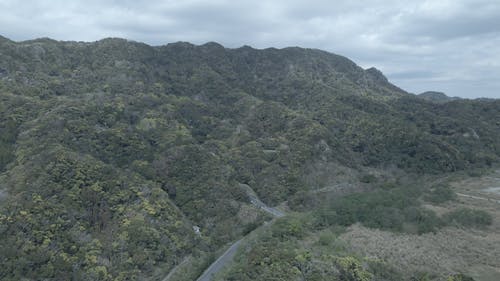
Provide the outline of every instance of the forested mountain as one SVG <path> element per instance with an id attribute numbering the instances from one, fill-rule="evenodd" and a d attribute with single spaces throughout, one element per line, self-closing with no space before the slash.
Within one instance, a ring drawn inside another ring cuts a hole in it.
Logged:
<path id="1" fill-rule="evenodd" d="M 336 183 L 335 171 L 348 170 L 360 175 L 362 184 L 369 185 L 371 180 L 365 171 L 390 169 L 410 175 L 427 175 L 492 167 L 497 164 L 500 156 L 500 101 L 455 100 L 445 103 L 433 103 L 414 96 L 393 85 L 375 68 L 364 70 L 347 58 L 319 50 L 295 48 L 257 50 L 247 46 L 231 50 L 213 42 L 198 46 L 182 42 L 155 47 L 120 39 L 106 39 L 93 43 L 56 41 L 49 39 L 16 42 L 0 37 L 0 280 L 133 280 L 152 277 L 159 268 L 169 269 L 187 255 L 212 251 L 252 230 L 267 218 L 264 213 L 252 209 L 241 184 L 250 186 L 264 202 L 273 206 L 287 201 L 290 208 L 298 210 L 313 208 L 303 201 L 308 192 Z M 193 231 L 193 226 L 200 226 L 202 236 Z"/>

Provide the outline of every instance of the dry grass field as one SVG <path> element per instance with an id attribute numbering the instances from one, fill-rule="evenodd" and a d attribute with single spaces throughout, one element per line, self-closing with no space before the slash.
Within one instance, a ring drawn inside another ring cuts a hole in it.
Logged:
<path id="1" fill-rule="evenodd" d="M 423 235 L 399 234 L 367 228 L 359 225 L 352 226 L 341 237 L 350 247 L 354 251 L 363 256 L 384 260 L 398 267 L 406 272 L 428 272 L 434 275 L 443 277 L 451 273 L 461 272 L 469 275 L 478 281 L 500 281 L 500 193 L 496 193 L 500 184 L 500 170 L 486 176 L 456 180 L 450 183 L 457 195 L 457 200 L 439 206 L 425 205 L 438 213 L 442 214 L 461 207 L 466 207 L 488 211 L 493 217 L 493 224 L 486 229 L 468 229 L 453 227 L 446 227 L 435 233 L 428 233 Z"/>

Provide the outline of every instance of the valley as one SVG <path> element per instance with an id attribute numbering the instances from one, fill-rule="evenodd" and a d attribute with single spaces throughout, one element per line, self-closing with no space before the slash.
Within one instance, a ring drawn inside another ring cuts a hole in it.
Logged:
<path id="1" fill-rule="evenodd" d="M 461 280 L 462 274 L 489 281 L 498 269 L 498 194 L 500 153 L 500 100 L 427 99 L 414 95 L 390 83 L 377 68 L 363 69 L 348 58 L 321 50 L 295 47 L 258 49 L 247 46 L 229 49 L 213 41 L 199 46 L 182 41 L 157 47 L 118 38 L 109 38 L 93 42 L 58 41 L 46 38 L 17 42 L 0 36 L 0 254 L 0 280 L 99 280 L 108 281 L 147 280 L 192 281 L 215 273 L 213 280 L 325 280 L 327 275 L 337 280 Z M 202 274 L 213 263 L 215 270 Z"/>

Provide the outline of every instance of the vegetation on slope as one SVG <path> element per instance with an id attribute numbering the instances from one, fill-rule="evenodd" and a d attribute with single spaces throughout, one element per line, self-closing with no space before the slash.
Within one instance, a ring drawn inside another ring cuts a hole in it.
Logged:
<path id="1" fill-rule="evenodd" d="M 327 180 L 320 186 L 309 186 L 306 173 L 312 167 L 334 164 L 356 170 L 389 167 L 411 173 L 427 174 L 488 167 L 496 163 L 500 155 L 500 101 L 454 101 L 443 104 L 434 104 L 411 96 L 393 85 L 376 69 L 363 70 L 344 57 L 317 50 L 295 48 L 256 50 L 249 47 L 226 49 L 213 42 L 198 47 L 184 42 L 158 47 L 117 39 L 105 39 L 94 43 L 60 42 L 44 39 L 16 43 L 6 39 L 0 41 L 0 245 L 1 258 L 0 279 L 5 280 L 57 278 L 62 276 L 82 280 L 119 280 L 145 278 L 153 275 L 157 267 L 170 268 L 195 250 L 210 251 L 240 236 L 266 218 L 255 209 L 252 216 L 245 216 L 249 201 L 239 183 L 250 185 L 264 202 L 276 204 L 330 184 Z M 359 194 L 330 208 L 351 209 L 349 200 L 366 200 L 381 208 L 380 212 L 398 217 L 410 211 Z M 366 222 L 360 216 L 343 223 Z M 193 232 L 192 226 L 201 227 L 201 237 Z M 369 226 L 386 227 L 385 222 L 378 222 Z"/>

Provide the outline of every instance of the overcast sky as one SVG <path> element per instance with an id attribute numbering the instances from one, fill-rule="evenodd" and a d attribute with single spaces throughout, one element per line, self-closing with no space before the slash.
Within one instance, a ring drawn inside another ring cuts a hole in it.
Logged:
<path id="1" fill-rule="evenodd" d="M 419 1 L 373 0 L 369 1 L 329 0 L 281 0 L 269 1 L 205 0 L 165 0 L 161 1 L 129 0 L 117 1 L 107 0 L 42 0 L 38 1 L 0 0 L 0 35 L 17 41 L 45 37 L 62 40 L 95 41 L 105 37 L 120 37 L 155 45 L 161 45 L 176 41 L 188 41 L 199 45 L 212 40 L 229 47 L 248 45 L 258 48 L 296 46 L 318 48 L 346 56 L 364 68 L 374 66 L 382 71 L 393 83 L 410 92 L 417 93 L 429 90 L 441 91 L 451 96 L 500 98 L 500 0 L 448 0 Z"/>

